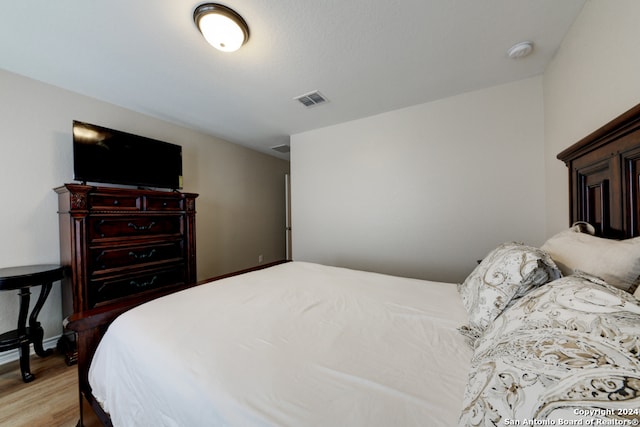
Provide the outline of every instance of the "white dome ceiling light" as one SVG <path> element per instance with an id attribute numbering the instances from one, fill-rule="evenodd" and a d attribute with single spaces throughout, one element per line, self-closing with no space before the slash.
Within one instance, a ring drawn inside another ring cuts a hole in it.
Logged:
<path id="1" fill-rule="evenodd" d="M 232 52 L 237 50 L 245 44 L 249 38 L 249 29 L 247 24 L 241 16 L 233 10 L 225 6 L 214 3 L 205 3 L 198 6 L 194 11 L 193 18 L 196 25 L 208 43 L 217 49 L 226 52 Z"/>
<path id="2" fill-rule="evenodd" d="M 533 50 L 534 46 L 533 42 L 529 41 L 525 41 L 516 44 L 511 47 L 507 52 L 508 57 L 512 59 L 518 59 L 523 58 L 531 54 Z"/>

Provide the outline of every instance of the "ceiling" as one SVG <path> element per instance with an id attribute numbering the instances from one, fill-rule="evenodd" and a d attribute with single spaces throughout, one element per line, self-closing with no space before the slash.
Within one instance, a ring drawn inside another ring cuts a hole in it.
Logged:
<path id="1" fill-rule="evenodd" d="M 293 134 L 541 74 L 586 0 L 266 0 L 220 0 L 243 16 L 250 28 L 250 41 L 236 53 L 223 53 L 208 45 L 195 26 L 192 15 L 198 0 L 156 0 L 152 1 L 18 0 L 3 2 L 0 18 L 0 68 L 228 140 L 282 158 L 288 157 L 270 148 L 287 143 Z M 519 60 L 507 59 L 506 49 L 523 39 L 535 42 L 534 54 Z M 330 102 L 307 109 L 292 98 L 318 89 Z"/>

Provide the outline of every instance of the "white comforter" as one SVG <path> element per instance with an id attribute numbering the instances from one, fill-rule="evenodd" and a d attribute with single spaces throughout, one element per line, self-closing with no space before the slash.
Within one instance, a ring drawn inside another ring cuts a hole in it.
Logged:
<path id="1" fill-rule="evenodd" d="M 123 314 L 112 324 L 96 352 L 89 375 L 94 394 L 111 416 L 115 426 L 292 426 L 452 426 L 457 424 L 472 353 L 455 328 L 467 323 L 467 316 L 454 284 L 416 280 L 299 262 L 294 262 L 200 286 L 153 301 Z"/>

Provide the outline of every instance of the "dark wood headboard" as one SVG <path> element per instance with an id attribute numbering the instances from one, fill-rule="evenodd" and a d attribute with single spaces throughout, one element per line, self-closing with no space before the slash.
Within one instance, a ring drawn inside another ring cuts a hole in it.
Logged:
<path id="1" fill-rule="evenodd" d="M 603 237 L 618 239 L 640 236 L 640 200 L 639 196 L 640 164 L 640 104 L 634 107 L 560 153 L 557 158 L 565 162 L 569 169 L 570 221 L 587 221 L 596 228 L 596 234 Z"/>

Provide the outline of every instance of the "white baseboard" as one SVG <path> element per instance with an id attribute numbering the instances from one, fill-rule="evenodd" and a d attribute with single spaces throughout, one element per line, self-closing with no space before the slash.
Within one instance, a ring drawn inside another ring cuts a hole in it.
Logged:
<path id="1" fill-rule="evenodd" d="M 14 349 L 6 352 L 0 353 L 0 365 L 18 360 L 19 358 L 19 349 Z M 61 335 L 53 337 L 43 340 L 43 347 L 45 350 L 49 348 L 56 348 L 58 340 L 60 339 Z M 31 355 L 35 354 L 32 343 L 30 346 L 30 353 Z"/>

